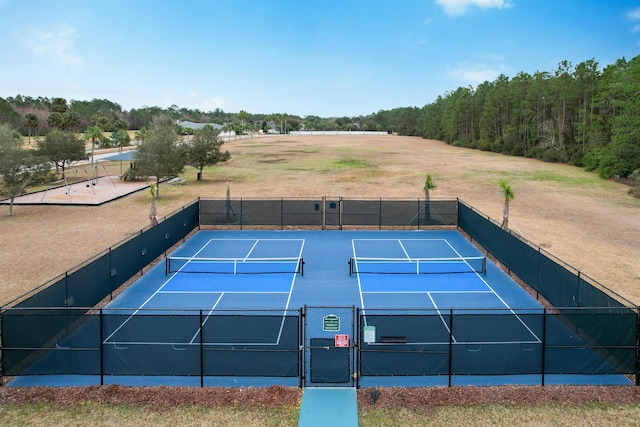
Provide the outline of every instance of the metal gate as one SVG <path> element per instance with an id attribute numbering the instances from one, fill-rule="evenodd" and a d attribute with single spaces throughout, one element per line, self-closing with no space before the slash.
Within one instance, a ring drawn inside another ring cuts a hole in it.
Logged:
<path id="1" fill-rule="evenodd" d="M 342 197 L 336 198 L 331 198 L 323 197 L 322 211 L 323 213 L 323 230 L 334 229 L 342 229 Z"/>
<path id="2" fill-rule="evenodd" d="M 355 381 L 356 363 L 355 350 L 357 339 L 354 332 L 358 330 L 356 324 L 355 307 L 315 307 L 305 306 L 303 314 L 304 318 L 304 357 L 303 382 L 306 387 L 313 386 L 353 387 Z"/>

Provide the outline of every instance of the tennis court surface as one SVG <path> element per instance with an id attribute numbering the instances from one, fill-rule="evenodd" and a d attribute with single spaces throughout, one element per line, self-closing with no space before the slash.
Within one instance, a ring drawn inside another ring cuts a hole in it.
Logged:
<path id="1" fill-rule="evenodd" d="M 631 384 L 596 351 L 589 348 L 561 317 L 547 314 L 540 304 L 455 230 L 402 231 L 215 231 L 199 231 L 99 312 L 81 316 L 73 332 L 55 346 L 61 351 L 52 351 L 37 360 L 12 382 L 11 386 L 112 384 L 141 385 L 267 386 L 277 384 L 296 386 L 402 386 L 540 384 L 543 371 L 545 384 Z"/>

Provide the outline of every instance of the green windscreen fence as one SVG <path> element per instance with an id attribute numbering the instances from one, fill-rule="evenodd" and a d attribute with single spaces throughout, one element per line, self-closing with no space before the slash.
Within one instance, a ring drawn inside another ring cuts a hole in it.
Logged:
<path id="1" fill-rule="evenodd" d="M 4 353 L 3 363 L 8 363 L 12 366 L 21 364 L 15 358 L 28 359 L 36 354 L 39 348 L 54 340 L 58 340 L 70 334 L 78 325 L 82 324 L 88 307 L 93 307 L 151 262 L 184 237 L 198 225 L 198 203 L 196 202 L 182 209 L 153 227 L 148 228 L 126 241 L 95 256 L 81 265 L 45 284 L 39 292 L 25 298 L 12 307 L 17 309 L 44 308 L 43 312 L 36 316 L 17 315 L 20 311 L 5 312 L 2 316 L 1 332 L 3 345 L 9 343 L 14 347 L 25 348 L 19 352 Z"/>
<path id="2" fill-rule="evenodd" d="M 457 226 L 457 200 L 433 200 L 428 202 L 423 199 L 407 200 L 379 199 L 353 199 L 338 197 L 322 197 L 315 199 L 293 199 L 289 198 L 273 199 L 200 199 L 200 225 L 234 226 L 239 228 L 259 226 L 286 227 L 306 226 L 322 228 L 365 227 L 392 227 L 416 229 L 432 226 Z"/>
<path id="3" fill-rule="evenodd" d="M 500 309 L 416 310 L 406 309 L 404 313 L 396 309 L 368 309 L 359 311 L 360 341 L 358 346 L 360 375 L 363 379 L 367 377 L 392 377 L 401 383 L 404 376 L 409 384 L 414 376 L 446 377 L 493 376 L 536 376 L 542 384 L 546 375 L 586 375 L 635 374 L 635 358 L 637 349 L 636 338 L 636 314 L 624 308 L 599 310 L 574 308 L 558 313 L 548 309 Z M 614 331 L 609 331 L 613 323 L 618 328 Z"/>
<path id="4" fill-rule="evenodd" d="M 7 309 L 3 314 L 3 372 L 5 376 L 64 375 L 125 376 L 183 376 L 192 377 L 221 376 L 298 377 L 301 363 L 300 356 L 301 325 L 299 311 L 223 312 L 214 316 L 196 310 L 159 313 L 155 310 L 138 309 L 134 315 L 130 310 L 105 309 L 92 313 L 77 309 L 35 309 Z M 42 331 L 50 337 L 45 343 L 39 334 L 25 332 L 34 330 Z"/>
<path id="5" fill-rule="evenodd" d="M 116 375 L 128 372 L 132 366 L 160 354 L 195 353 L 193 346 L 174 346 L 178 341 L 159 341 L 153 336 L 142 341 L 128 340 L 126 347 L 115 341 L 105 348 L 99 344 L 108 336 L 110 322 L 118 326 L 118 315 L 100 317 L 88 311 L 199 225 L 218 225 L 242 228 L 251 226 L 279 228 L 302 226 L 327 228 L 372 227 L 415 228 L 457 225 L 556 308 L 541 315 L 523 312 L 518 320 L 495 313 L 422 313 L 418 316 L 389 316 L 370 313 L 359 321 L 364 326 L 378 326 L 386 330 L 383 342 L 362 342 L 359 354 L 363 375 L 475 375 L 480 372 L 511 375 L 532 372 L 561 373 L 637 373 L 640 314 L 637 307 L 535 245 L 503 229 L 494 221 L 460 201 L 390 200 L 370 200 L 320 197 L 305 199 L 199 200 L 56 278 L 1 311 L 1 323 L 3 376 L 47 372 L 94 374 L 100 367 L 100 357 L 111 357 L 103 365 Z M 204 339 L 196 362 L 175 369 L 190 377 L 197 371 L 202 375 L 260 375 L 255 368 L 255 358 L 268 361 L 270 376 L 293 376 L 300 367 L 300 320 L 296 315 L 282 323 L 282 316 L 264 317 L 261 325 L 271 324 L 290 328 L 290 342 L 284 347 L 265 346 L 262 342 L 246 347 L 246 353 L 237 353 L 212 337 Z M 151 334 L 164 334 L 169 328 L 176 331 L 199 328 L 197 317 L 152 316 L 139 320 L 149 322 Z M 342 364 L 342 350 L 325 352 L 318 348 L 313 359 L 317 368 L 330 372 L 335 360 Z M 165 371 L 150 364 L 134 369 L 141 374 L 158 375 Z M 524 323 L 534 336 L 513 337 L 508 334 L 520 332 Z M 129 365 L 118 366 L 118 358 L 126 353 L 131 356 Z M 228 325 L 212 328 L 213 322 L 203 333 L 226 331 Z M 343 381 L 343 373 L 336 374 L 336 380 L 317 372 L 324 381 Z M 230 315 L 229 325 L 241 325 L 244 320 Z M 209 371 L 202 372 L 202 360 L 212 361 Z M 593 357 L 579 361 L 585 347 Z M 48 369 L 40 360 L 59 360 Z M 77 360 L 87 361 L 80 369 L 72 367 Z M 510 359 L 508 354 L 520 354 L 520 363 Z M 427 330 L 436 336 L 419 336 Z M 479 336 L 479 330 L 488 331 L 486 336 Z M 224 357 L 232 353 L 232 361 Z"/>
<path id="6" fill-rule="evenodd" d="M 558 318 L 582 340 L 596 347 L 600 346 L 599 351 L 605 360 L 614 360 L 628 370 L 631 366 L 630 352 L 621 357 L 613 352 L 608 344 L 612 342 L 623 345 L 635 346 L 639 332 L 637 327 L 638 308 L 631 303 L 596 285 L 577 270 L 563 263 L 557 261 L 549 254 L 498 226 L 498 224 L 483 216 L 463 203 L 459 204 L 459 226 L 473 239 L 477 241 L 511 271 L 557 309 L 559 313 Z M 607 312 L 614 315 L 602 316 L 594 316 L 596 312 L 600 314 Z M 618 348 L 615 353 L 621 353 Z"/>

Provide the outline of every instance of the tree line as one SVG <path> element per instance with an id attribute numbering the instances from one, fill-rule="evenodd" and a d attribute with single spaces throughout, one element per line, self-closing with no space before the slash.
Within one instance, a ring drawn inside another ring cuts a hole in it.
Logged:
<path id="1" fill-rule="evenodd" d="M 217 123 L 224 126 L 223 131 L 234 131 L 239 134 L 259 131 L 285 133 L 295 130 L 373 130 L 441 140 L 453 145 L 576 165 L 595 171 L 604 179 L 615 176 L 640 179 L 640 55 L 628 61 L 623 58 L 603 68 L 593 59 L 575 65 L 563 60 L 554 71 L 538 71 L 533 74 L 521 72 L 512 78 L 502 75 L 493 81 L 487 81 L 475 87 L 461 87 L 440 96 L 433 102 L 420 107 L 402 107 L 390 110 L 383 110 L 364 116 L 324 118 L 312 115 L 302 117 L 285 113 L 256 114 L 243 111 L 231 113 L 218 109 L 206 112 L 196 109 L 181 108 L 175 105 L 168 108 L 144 107 L 127 111 L 117 104 L 107 100 L 67 101 L 62 98 L 35 98 L 19 95 L 0 100 L 0 122 L 7 122 L 26 136 L 43 135 L 53 130 L 66 130 L 89 133 L 148 129 L 154 118 L 162 115 L 176 122 L 185 120 L 200 123 Z M 115 138 L 114 144 L 128 143 Z"/>
<path id="2" fill-rule="evenodd" d="M 615 176 L 627 177 L 640 175 L 640 55 L 629 61 L 621 59 L 601 70 L 593 59 L 574 66 L 566 61 L 561 62 L 555 72 L 520 73 L 512 79 L 502 75 L 492 82 L 485 82 L 476 87 L 461 87 L 438 98 L 418 111 L 404 111 L 405 115 L 413 117 L 411 133 L 427 138 L 439 139 L 454 145 L 581 166 L 597 172 L 603 179 Z"/>

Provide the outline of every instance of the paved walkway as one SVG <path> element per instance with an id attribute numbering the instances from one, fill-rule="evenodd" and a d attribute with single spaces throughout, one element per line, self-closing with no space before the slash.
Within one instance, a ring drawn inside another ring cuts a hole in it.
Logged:
<path id="1" fill-rule="evenodd" d="M 333 426 L 348 427 L 358 427 L 357 401 L 355 388 L 305 388 L 301 404 L 298 427 L 329 427 Z"/>

